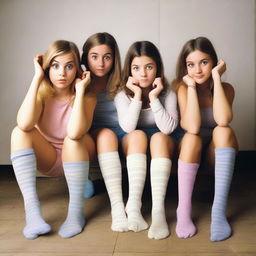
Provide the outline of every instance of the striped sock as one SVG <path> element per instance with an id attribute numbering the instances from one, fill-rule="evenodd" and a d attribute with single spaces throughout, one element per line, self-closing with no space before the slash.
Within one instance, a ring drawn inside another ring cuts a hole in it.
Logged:
<path id="1" fill-rule="evenodd" d="M 127 156 L 127 165 L 129 184 L 129 196 L 128 201 L 126 207 L 126 212 L 128 216 L 128 229 L 137 232 L 147 229 L 148 225 L 144 219 L 141 213 L 141 208 L 142 204 L 141 200 L 145 182 L 146 174 L 146 154 L 142 154 L 136 153 L 138 154 L 131 154 Z"/>
<path id="2" fill-rule="evenodd" d="M 68 238 L 74 236 L 78 234 L 83 230 L 85 223 L 85 217 L 83 211 L 83 203 L 84 201 L 83 196 L 84 188 L 86 181 L 88 177 L 89 167 L 89 162 L 80 161 L 82 162 L 63 162 L 63 166 L 66 179 L 69 191 L 69 202 L 68 213 L 67 217 L 65 221 L 62 225 L 59 231 L 59 235 L 64 238 Z"/>
<path id="3" fill-rule="evenodd" d="M 34 239 L 43 234 L 50 232 L 51 228 L 43 219 L 41 213 L 40 204 L 36 190 L 36 159 L 34 151 L 31 147 L 27 149 L 23 149 L 17 150 L 11 153 L 11 159 L 13 167 L 18 184 L 23 196 L 24 202 L 26 221 L 26 225 L 23 230 L 24 236 L 28 239 Z"/>
<path id="4" fill-rule="evenodd" d="M 212 218 L 211 225 L 211 241 L 219 241 L 227 239 L 231 234 L 231 228 L 227 220 L 226 215 L 226 211 L 228 195 L 233 174 L 236 152 L 235 148 L 216 148 L 215 151 L 215 191 L 211 217 Z"/>
<path id="5" fill-rule="evenodd" d="M 165 204 L 164 206 L 165 201 L 166 191 L 169 179 L 171 168 L 172 163 L 170 159 L 166 158 L 157 158 L 151 160 L 151 165 L 150 169 L 151 175 L 152 202 L 152 223 L 148 232 L 148 237 L 151 239 L 161 239 L 165 238 L 169 235 L 169 231 L 165 213 Z"/>
<path id="6" fill-rule="evenodd" d="M 188 238 L 193 236 L 196 232 L 196 228 L 191 218 L 192 212 L 192 206 L 191 202 L 194 184 L 197 173 L 199 167 L 199 163 L 186 163 L 179 159 L 178 162 L 178 185 L 179 201 L 177 211 L 177 218 L 176 233 L 179 238 Z"/>
<path id="7" fill-rule="evenodd" d="M 118 152 L 110 152 L 106 153 L 98 154 L 98 159 L 100 167 L 104 180 L 107 189 L 111 204 L 112 225 L 111 227 L 113 231 L 123 232 L 128 230 L 128 223 L 124 207 L 122 192 L 122 170 L 119 156 Z"/>

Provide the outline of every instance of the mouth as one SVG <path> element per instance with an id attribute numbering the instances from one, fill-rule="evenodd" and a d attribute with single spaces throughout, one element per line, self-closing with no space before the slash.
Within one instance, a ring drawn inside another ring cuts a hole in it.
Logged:
<path id="1" fill-rule="evenodd" d="M 60 83 L 66 83 L 66 80 L 65 79 L 61 79 L 57 81 Z"/>

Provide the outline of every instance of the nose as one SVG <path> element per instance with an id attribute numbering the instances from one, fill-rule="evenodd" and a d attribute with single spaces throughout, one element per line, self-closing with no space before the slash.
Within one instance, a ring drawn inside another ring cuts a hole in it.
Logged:
<path id="1" fill-rule="evenodd" d="M 198 65 L 200 64 L 196 65 L 196 73 L 201 73 L 202 70 L 200 65 Z"/>
<path id="2" fill-rule="evenodd" d="M 66 72 L 65 67 L 60 67 L 59 72 L 60 77 L 61 76 L 65 76 Z"/>
<path id="3" fill-rule="evenodd" d="M 143 68 L 141 68 L 140 73 L 141 76 L 144 77 L 146 76 L 146 70 Z"/>
<path id="4" fill-rule="evenodd" d="M 98 58 L 98 63 L 100 67 L 103 67 L 104 66 L 104 62 L 103 58 Z"/>

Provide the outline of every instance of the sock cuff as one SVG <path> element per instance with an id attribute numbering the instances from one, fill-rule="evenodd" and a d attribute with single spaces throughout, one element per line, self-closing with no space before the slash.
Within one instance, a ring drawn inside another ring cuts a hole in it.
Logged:
<path id="1" fill-rule="evenodd" d="M 236 149 L 234 148 L 230 148 L 232 147 L 228 148 L 215 148 L 215 153 L 218 154 L 232 153 L 236 153 Z"/>
<path id="2" fill-rule="evenodd" d="M 86 168 L 88 167 L 89 169 L 89 161 L 77 161 L 75 162 L 63 162 L 63 167 L 65 168 L 69 168 L 67 169 L 72 168 Z"/>
<path id="3" fill-rule="evenodd" d="M 28 155 L 36 154 L 35 153 L 33 148 L 24 148 L 26 149 L 22 149 L 16 150 L 10 153 L 10 157 L 11 161 L 13 161 L 20 157 Z"/>
<path id="4" fill-rule="evenodd" d="M 157 163 L 155 164 L 160 163 L 166 163 L 167 164 L 172 163 L 172 160 L 168 158 L 152 158 L 151 161 L 151 163 Z"/>
<path id="5" fill-rule="evenodd" d="M 142 159 L 146 161 L 146 154 L 140 153 L 137 153 L 133 154 L 129 154 L 127 157 L 127 161 L 134 161 L 138 159 Z"/>
<path id="6" fill-rule="evenodd" d="M 119 155 L 118 151 L 112 151 L 114 152 L 110 152 L 102 153 L 98 154 L 98 159 L 99 161 L 102 160 L 110 158 L 114 158 L 118 157 L 119 159 Z"/>
<path id="7" fill-rule="evenodd" d="M 198 163 L 189 163 L 185 162 L 180 159 L 178 159 L 178 172 L 197 172 L 200 164 Z"/>

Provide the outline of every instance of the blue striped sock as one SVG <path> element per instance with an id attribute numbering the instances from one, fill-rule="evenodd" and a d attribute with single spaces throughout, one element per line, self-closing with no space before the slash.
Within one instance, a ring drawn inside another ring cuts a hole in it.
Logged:
<path id="1" fill-rule="evenodd" d="M 83 211 L 83 206 L 84 200 L 83 195 L 85 184 L 88 178 L 89 166 L 89 162 L 84 162 L 63 162 L 63 166 L 66 179 L 68 185 L 69 193 L 69 202 L 68 213 L 67 217 L 65 221 L 62 225 L 59 231 L 59 235 L 64 238 L 68 238 L 74 236 L 78 234 L 82 231 L 85 224 L 85 217 Z"/>
<path id="2" fill-rule="evenodd" d="M 235 148 L 216 148 L 215 151 L 215 191 L 211 217 L 212 218 L 211 223 L 211 241 L 219 241 L 227 239 L 231 234 L 231 228 L 227 220 L 226 215 L 226 211 L 228 195 L 233 174 L 236 152 Z"/>
<path id="3" fill-rule="evenodd" d="M 23 230 L 24 236 L 29 239 L 35 239 L 40 235 L 50 232 L 51 228 L 43 219 L 41 214 L 40 205 L 36 190 L 36 160 L 34 151 L 31 147 L 27 149 L 23 149 L 17 150 L 11 153 L 11 159 L 16 178 L 24 199 L 24 203 L 26 219 L 26 225 Z"/>

